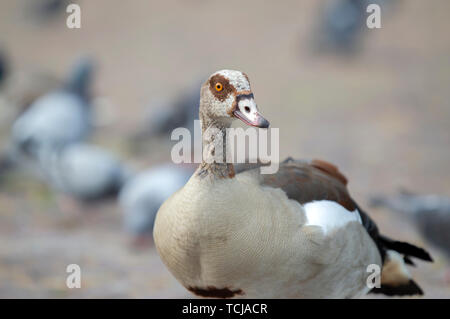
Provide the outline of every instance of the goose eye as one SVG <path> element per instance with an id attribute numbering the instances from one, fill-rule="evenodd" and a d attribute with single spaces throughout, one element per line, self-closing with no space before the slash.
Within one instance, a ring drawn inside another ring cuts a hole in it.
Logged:
<path id="1" fill-rule="evenodd" d="M 223 85 L 221 83 L 217 83 L 215 86 L 216 91 L 222 91 L 223 89 Z"/>

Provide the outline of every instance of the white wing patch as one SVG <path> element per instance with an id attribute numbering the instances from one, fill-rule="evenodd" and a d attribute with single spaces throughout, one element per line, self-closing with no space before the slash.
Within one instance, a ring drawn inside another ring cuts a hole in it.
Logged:
<path id="1" fill-rule="evenodd" d="M 362 221 L 358 210 L 353 211 L 353 212 L 346 209 L 342 206 L 334 201 L 323 200 L 321 201 L 316 201 L 308 203 L 303 206 L 307 220 L 306 225 L 320 226 L 326 234 L 335 229 L 343 227 L 347 224 L 355 221 L 362 224 Z"/>

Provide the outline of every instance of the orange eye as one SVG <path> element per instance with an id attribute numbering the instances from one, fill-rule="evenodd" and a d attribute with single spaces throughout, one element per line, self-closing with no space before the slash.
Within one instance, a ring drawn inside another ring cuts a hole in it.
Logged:
<path id="1" fill-rule="evenodd" d="M 223 85 L 221 83 L 217 83 L 215 86 L 216 91 L 222 91 L 223 89 Z"/>

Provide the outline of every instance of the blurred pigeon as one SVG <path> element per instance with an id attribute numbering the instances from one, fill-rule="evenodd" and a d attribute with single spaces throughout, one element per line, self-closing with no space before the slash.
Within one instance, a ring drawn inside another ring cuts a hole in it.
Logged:
<path id="1" fill-rule="evenodd" d="M 184 92 L 173 100 L 162 100 L 154 102 L 143 122 L 143 127 L 140 132 L 137 133 L 134 139 L 138 144 L 152 137 L 169 137 L 173 130 L 179 127 L 183 127 L 188 129 L 193 133 L 194 124 L 194 120 L 198 119 L 198 110 L 200 98 L 200 92 L 197 85 L 196 87 Z"/>
<path id="2" fill-rule="evenodd" d="M 53 150 L 61 148 L 71 143 L 75 143 L 84 139 L 88 136 L 91 130 L 91 119 L 90 94 L 89 90 L 92 80 L 93 64 L 90 59 L 84 58 L 79 61 L 75 66 L 70 77 L 66 83 L 61 89 L 53 91 L 37 99 L 15 122 L 12 129 L 12 146 L 14 151 L 20 153 L 25 154 L 33 158 L 42 151 L 41 149 Z"/>
<path id="3" fill-rule="evenodd" d="M 366 21 L 369 14 L 366 10 L 369 4 L 376 4 L 383 8 L 388 3 L 384 0 L 330 0 L 325 2 L 323 9 L 320 14 L 319 21 L 319 30 L 315 37 L 316 43 L 319 50 L 332 51 L 345 54 L 354 53 L 360 46 L 363 32 L 367 31 Z"/>
<path id="4" fill-rule="evenodd" d="M 4 84 L 9 72 L 9 68 L 7 59 L 4 53 L 0 51 L 0 87 L 1 89 Z"/>
<path id="5" fill-rule="evenodd" d="M 124 224 L 126 231 L 130 233 L 135 239 L 138 244 L 140 239 L 152 236 L 153 227 L 156 214 L 161 204 L 175 192 L 183 186 L 184 186 L 191 176 L 194 170 L 171 164 L 167 164 L 154 167 L 136 175 L 125 184 L 119 195 L 119 201 L 124 213 Z"/>
<path id="6" fill-rule="evenodd" d="M 391 210 L 402 214 L 413 221 L 426 239 L 431 243 L 442 249 L 450 259 L 450 197 L 434 195 L 417 195 L 403 191 L 396 195 L 392 196 L 375 196 L 370 199 L 370 205 L 377 207 L 385 207 Z"/>
<path id="7" fill-rule="evenodd" d="M 30 17 L 31 17 L 37 22 L 46 22 L 53 18 L 66 12 L 66 8 L 71 2 L 75 2 L 77 1 L 61 0 L 33 0 L 26 3 L 27 5 L 26 10 Z"/>
<path id="8" fill-rule="evenodd" d="M 84 143 L 75 143 L 53 152 L 43 151 L 40 157 L 40 161 L 41 167 L 44 173 L 44 177 L 49 184 L 58 191 L 83 201 L 91 201 L 103 199 L 117 195 L 122 186 L 131 175 L 129 169 L 119 160 L 112 154 L 97 146 Z"/>
<path id="9" fill-rule="evenodd" d="M 333 1 L 327 1 L 323 10 L 321 21 L 321 33 L 319 39 L 321 42 L 321 49 L 323 47 L 341 52 L 347 52 L 352 51 L 356 48 L 361 32 L 365 29 L 366 0 L 335 0 Z"/>

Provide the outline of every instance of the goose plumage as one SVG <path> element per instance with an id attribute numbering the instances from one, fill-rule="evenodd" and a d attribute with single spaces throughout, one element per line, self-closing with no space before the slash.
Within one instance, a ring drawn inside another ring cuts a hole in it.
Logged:
<path id="1" fill-rule="evenodd" d="M 266 128 L 270 125 L 262 116 L 257 108 L 247 75 L 239 71 L 223 70 L 212 74 L 202 87 L 199 113 L 203 135 L 203 161 L 184 187 L 171 196 L 159 209 L 154 226 L 154 241 L 164 263 L 181 284 L 193 293 L 203 297 L 240 298 L 349 298 L 361 296 L 371 290 L 367 283 L 369 265 L 376 265 L 384 270 L 381 275 L 381 286 L 371 291 L 389 294 L 422 294 L 421 290 L 404 267 L 402 256 L 415 257 L 431 261 L 430 255 L 422 249 L 409 244 L 392 240 L 380 234 L 376 225 L 352 199 L 347 190 L 347 178 L 333 165 L 322 160 L 302 161 L 288 159 L 280 164 L 278 172 L 271 174 L 262 174 L 261 167 L 237 170 L 232 163 L 216 159 L 216 147 L 217 139 L 226 135 L 226 130 L 236 118 L 251 126 Z M 222 135 L 205 134 L 212 129 Z M 226 150 L 226 137 L 222 147 Z"/>

